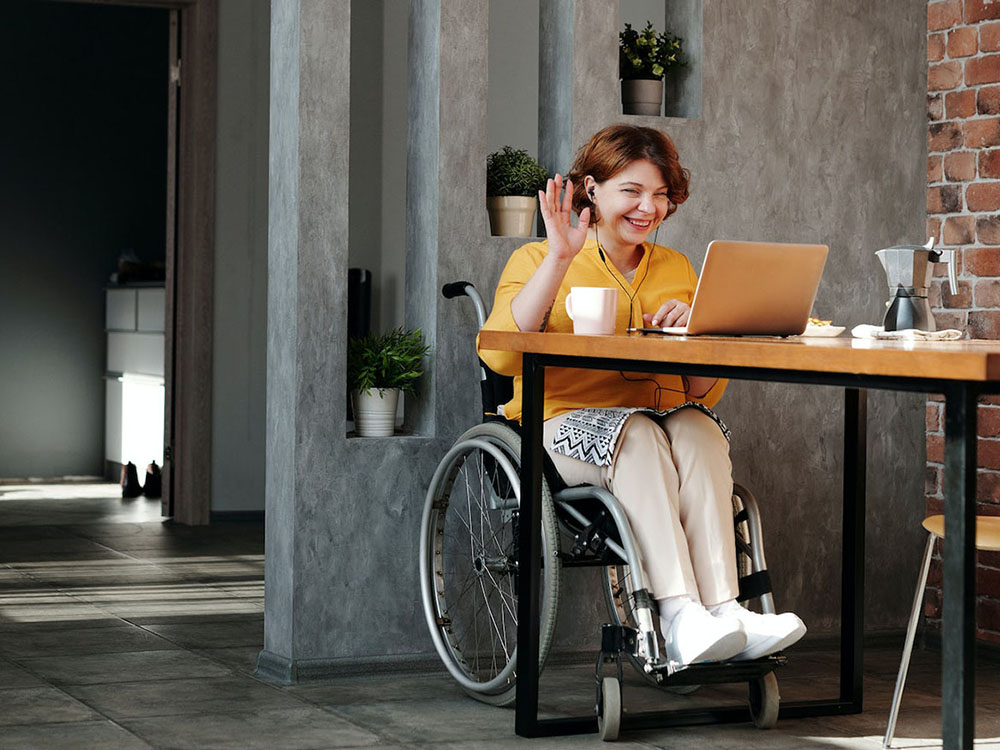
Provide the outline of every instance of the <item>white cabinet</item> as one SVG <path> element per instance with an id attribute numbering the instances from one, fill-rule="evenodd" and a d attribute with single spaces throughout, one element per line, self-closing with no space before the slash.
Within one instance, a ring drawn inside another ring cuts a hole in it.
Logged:
<path id="1" fill-rule="evenodd" d="M 162 466 L 164 422 L 165 296 L 163 287 L 118 287 L 106 289 L 106 326 L 107 330 L 105 460 L 122 464 L 132 461 L 138 466 L 141 475 L 147 463 L 154 460 Z"/>

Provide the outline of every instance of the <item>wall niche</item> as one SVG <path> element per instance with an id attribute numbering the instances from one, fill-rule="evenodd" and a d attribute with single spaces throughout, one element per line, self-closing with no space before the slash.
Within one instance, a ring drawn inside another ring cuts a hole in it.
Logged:
<path id="1" fill-rule="evenodd" d="M 695 119 L 701 117 L 702 89 L 702 29 L 702 0 L 620 0 L 618 32 L 628 23 L 636 30 L 641 31 L 649 20 L 657 31 L 663 31 L 682 40 L 685 66 L 669 70 L 664 79 L 664 93 L 660 116 Z M 618 62 L 617 56 L 613 62 L 617 70 Z M 644 116 L 622 115 L 627 118 Z"/>

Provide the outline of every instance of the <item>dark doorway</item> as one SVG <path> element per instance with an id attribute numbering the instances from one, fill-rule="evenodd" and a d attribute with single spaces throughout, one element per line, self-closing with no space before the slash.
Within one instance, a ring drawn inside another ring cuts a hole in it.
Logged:
<path id="1" fill-rule="evenodd" d="M 105 288 L 123 253 L 131 252 L 146 268 L 164 267 L 166 242 L 167 136 L 169 9 L 15 0 L 4 4 L 4 22 L 0 27 L 0 92 L 4 114 L 0 121 L 0 237 L 0 372 L 0 477 L 99 475 L 105 470 Z"/>

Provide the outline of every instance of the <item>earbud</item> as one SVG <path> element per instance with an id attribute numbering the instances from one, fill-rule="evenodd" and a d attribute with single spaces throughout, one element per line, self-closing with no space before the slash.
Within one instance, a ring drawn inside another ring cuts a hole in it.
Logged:
<path id="1" fill-rule="evenodd" d="M 594 202 L 595 198 L 595 192 L 593 187 L 588 190 L 588 194 L 592 203 Z"/>

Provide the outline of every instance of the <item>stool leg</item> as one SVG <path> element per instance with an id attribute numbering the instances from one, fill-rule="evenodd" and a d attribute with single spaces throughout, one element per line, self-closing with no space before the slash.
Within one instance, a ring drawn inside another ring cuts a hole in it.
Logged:
<path id="1" fill-rule="evenodd" d="M 898 673 L 893 696 L 888 724 L 882 747 L 890 748 L 894 736 L 895 728 L 913 645 L 914 639 L 930 565 L 934 542 L 938 536 L 929 533 L 925 549 L 919 577 L 907 630 L 901 662 Z"/>

